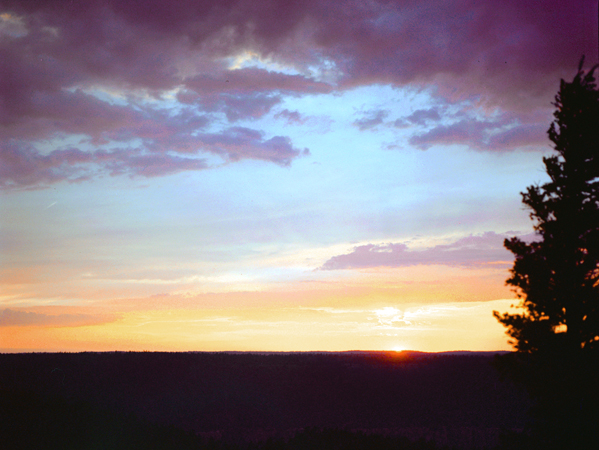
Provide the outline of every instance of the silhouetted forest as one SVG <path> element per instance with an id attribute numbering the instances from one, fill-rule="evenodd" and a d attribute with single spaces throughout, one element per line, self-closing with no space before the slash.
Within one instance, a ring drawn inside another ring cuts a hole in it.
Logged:
<path id="1" fill-rule="evenodd" d="M 411 352 L 278 353 L 192 353 L 115 352 L 111 353 L 76 353 L 0 354 L 0 433 L 5 449 L 57 448 L 232 449 L 242 448 L 295 449 L 350 449 L 357 448 L 432 449 L 450 446 L 464 449 L 497 447 L 501 433 L 507 436 L 524 428 L 529 403 L 525 394 L 501 379 L 492 364 L 494 355 L 481 353 L 435 354 Z"/>

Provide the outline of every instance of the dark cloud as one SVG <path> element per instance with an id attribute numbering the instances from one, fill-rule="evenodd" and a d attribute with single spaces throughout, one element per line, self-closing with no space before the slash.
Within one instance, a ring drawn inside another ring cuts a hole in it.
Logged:
<path id="1" fill-rule="evenodd" d="M 505 262 L 512 260 L 512 255 L 503 246 L 503 240 L 508 236 L 489 232 L 479 235 L 471 235 L 449 244 L 439 245 L 422 250 L 412 250 L 404 243 L 392 243 L 379 245 L 369 244 L 356 247 L 350 253 L 333 257 L 326 261 L 321 268 L 326 270 L 355 269 L 377 267 L 402 267 L 416 265 L 429 265 L 434 264 L 456 266 L 474 266 L 482 264 Z"/>
<path id="2" fill-rule="evenodd" d="M 46 80 L 46 88 L 84 83 L 88 85 L 99 82 L 158 91 L 184 85 L 199 92 L 235 89 L 265 92 L 280 91 L 321 92 L 331 88 L 314 80 L 309 74 L 337 73 L 338 81 L 345 86 L 377 83 L 410 84 L 435 83 L 441 92 L 448 96 L 481 95 L 494 105 L 518 104 L 524 108 L 536 99 L 544 103 L 555 92 L 556 76 L 570 76 L 581 54 L 596 58 L 596 1 L 580 0 L 575 8 L 568 0 L 493 1 L 454 0 L 446 2 L 405 0 L 365 2 L 350 0 L 336 2 L 236 1 L 198 1 L 166 2 L 87 0 L 74 5 L 64 2 L 4 2 L 4 9 L 22 21 L 27 34 L 19 36 L 12 31 L 9 66 L 29 67 L 29 77 L 41 78 L 41 72 L 52 74 Z M 218 77 L 213 73 L 223 73 L 223 59 L 239 55 L 244 50 L 292 67 L 303 75 L 285 75 L 249 68 Z M 24 86 L 33 86 L 29 79 Z"/>
<path id="3" fill-rule="evenodd" d="M 523 2 L 515 0 L 498 3 L 489 1 L 455 0 L 441 3 L 430 0 L 369 3 L 372 7 L 354 8 L 349 19 L 346 14 L 319 30 L 321 41 L 334 51 L 345 73 L 349 74 L 342 82 L 353 85 L 372 83 L 412 84 L 416 86 L 435 85 L 439 95 L 451 100 L 477 97 L 487 106 L 525 110 L 547 107 L 558 85 L 557 80 L 561 77 L 570 77 L 581 55 L 585 54 L 596 62 L 597 52 L 597 3 L 590 0 L 578 1 L 576 8 L 567 0 L 542 1 L 538 0 Z"/>
<path id="4" fill-rule="evenodd" d="M 113 320 L 113 318 L 105 316 L 96 316 L 85 314 L 67 314 L 49 315 L 40 313 L 15 310 L 6 308 L 0 312 L 0 327 L 7 326 L 80 326 L 98 324 Z"/>
<path id="5" fill-rule="evenodd" d="M 148 161 L 170 160 L 164 164 L 181 167 L 191 162 L 164 156 L 166 152 L 194 154 L 196 140 L 216 113 L 230 122 L 263 117 L 286 96 L 323 93 L 376 83 L 428 88 L 447 101 L 470 99 L 491 110 L 530 112 L 540 109 L 548 111 L 560 77 L 570 77 L 582 53 L 587 55 L 589 65 L 597 61 L 597 1 L 579 0 L 575 7 L 567 0 L 492 1 L 454 0 L 441 3 L 432 0 L 358 1 L 321 2 L 317 1 L 184 0 L 179 2 L 130 0 L 38 1 L 4 0 L 0 6 L 0 136 L 4 160 L 12 157 L 8 140 L 25 142 L 31 166 L 46 167 L 38 175 L 40 180 L 61 179 L 70 160 L 63 158 L 60 171 L 46 159 L 48 152 L 35 154 L 36 143 L 76 134 L 88 139 L 95 149 L 110 152 L 110 141 L 141 140 L 139 156 Z M 535 142 L 536 128 L 530 124 L 479 137 L 471 124 L 459 123 L 429 131 L 413 143 L 424 148 L 446 135 L 455 142 L 485 142 L 489 150 Z M 266 156 L 264 160 L 288 164 L 295 155 L 287 138 L 275 137 L 261 141 L 259 149 L 242 145 L 229 160 Z M 407 121 L 418 125 L 437 120 L 432 110 L 413 113 Z M 243 58 L 253 54 L 264 65 L 286 68 L 280 71 L 243 65 Z M 383 116 L 381 112 L 356 122 L 362 130 L 382 123 Z M 163 108 L 173 96 L 183 103 L 174 117 Z M 27 184 L 36 185 L 36 173 L 29 173 Z M 229 125 L 220 131 L 225 136 Z"/>
<path id="6" fill-rule="evenodd" d="M 221 71 L 218 75 L 210 74 L 203 74 L 184 79 L 186 88 L 195 92 L 200 95 L 209 95 L 215 92 L 223 92 L 231 95 L 277 92 L 284 92 L 289 93 L 298 92 L 304 94 L 326 93 L 331 91 L 333 87 L 329 84 L 317 81 L 311 78 L 299 75 L 292 75 L 255 68 L 234 69 L 236 70 Z"/>

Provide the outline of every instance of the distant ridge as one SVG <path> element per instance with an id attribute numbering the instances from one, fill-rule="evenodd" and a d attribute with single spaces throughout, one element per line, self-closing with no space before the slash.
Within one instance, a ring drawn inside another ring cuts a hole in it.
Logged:
<path id="1" fill-rule="evenodd" d="M 428 352 L 413 350 L 368 350 L 316 351 L 257 351 L 253 350 L 245 351 L 226 350 L 218 351 L 200 351 L 202 350 L 182 351 L 148 350 L 108 350 L 100 351 L 78 350 L 58 350 L 36 349 L 4 349 L 0 348 L 0 354 L 80 354 L 89 353 L 93 354 L 114 353 L 167 353 L 174 354 L 178 353 L 183 354 L 221 354 L 240 355 L 244 354 L 259 355 L 291 355 L 312 354 L 316 355 L 320 354 L 324 355 L 343 354 L 349 355 L 388 354 L 400 354 L 416 356 L 437 355 L 460 355 L 483 356 L 490 356 L 511 353 L 511 351 L 500 350 L 494 351 L 476 351 L 464 350 L 433 352 Z"/>

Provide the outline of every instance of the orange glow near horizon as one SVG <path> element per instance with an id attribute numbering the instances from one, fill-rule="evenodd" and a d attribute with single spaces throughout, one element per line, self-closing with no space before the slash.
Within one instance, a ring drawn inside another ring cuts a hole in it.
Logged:
<path id="1" fill-rule="evenodd" d="M 489 302 L 463 303 L 411 306 L 403 310 L 393 307 L 378 309 L 335 308 L 323 307 L 223 309 L 215 310 L 189 310 L 185 309 L 136 311 L 119 314 L 117 319 L 103 323 L 75 326 L 6 326 L 2 328 L 1 351 L 111 351 L 115 350 L 198 351 L 281 351 L 412 350 L 433 352 L 456 350 L 509 350 L 500 326 L 491 315 L 493 309 L 503 310 L 509 306 L 510 299 Z"/>
<path id="2" fill-rule="evenodd" d="M 327 274 L 327 278 L 271 286 L 269 290 L 244 292 L 197 293 L 189 286 L 171 294 L 131 297 L 131 290 L 122 291 L 122 296 L 113 300 L 83 299 L 77 304 L 60 305 L 47 301 L 29 305 L 16 303 L 5 305 L 11 313 L 5 317 L 0 330 L 0 351 L 101 351 L 124 350 L 197 351 L 277 351 L 412 350 L 433 352 L 457 350 L 510 350 L 502 327 L 492 316 L 492 310 L 505 311 L 514 300 L 492 300 L 505 298 L 508 291 L 503 284 L 505 271 L 495 268 L 470 269 L 436 266 L 420 266 L 404 268 L 355 271 L 352 278 L 335 279 Z M 471 298 L 480 299 L 474 302 L 465 301 Z"/>

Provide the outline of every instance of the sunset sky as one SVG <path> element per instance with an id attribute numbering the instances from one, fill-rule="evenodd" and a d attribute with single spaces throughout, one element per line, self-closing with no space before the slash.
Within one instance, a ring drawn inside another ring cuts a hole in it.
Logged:
<path id="1" fill-rule="evenodd" d="M 396 0 L 384 1 L 193 0 L 185 1 L 0 1 L 0 351 L 169 350 L 419 350 L 509 350 L 503 327 L 492 317 L 492 310 L 506 311 L 516 300 L 505 283 L 513 257 L 502 245 L 504 237 L 531 234 L 532 226 L 519 194 L 529 185 L 546 180 L 541 158 L 552 151 L 547 135 L 560 78 L 572 79 L 583 53 L 587 69 L 597 62 L 597 1 Z"/>

